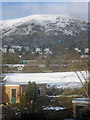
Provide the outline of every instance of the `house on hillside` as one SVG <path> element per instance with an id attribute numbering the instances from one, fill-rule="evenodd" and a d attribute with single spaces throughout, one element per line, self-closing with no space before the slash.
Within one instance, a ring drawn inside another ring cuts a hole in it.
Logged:
<path id="1" fill-rule="evenodd" d="M 7 53 L 7 46 L 4 45 L 2 48 L 2 52 L 5 53 Z"/>
<path id="2" fill-rule="evenodd" d="M 45 54 L 52 54 L 52 52 L 49 48 L 45 48 L 44 50 Z"/>
<path id="3" fill-rule="evenodd" d="M 15 103 L 19 103 L 20 101 L 20 97 L 23 93 L 23 91 L 24 93 L 26 89 L 26 85 L 27 85 L 29 81 L 28 82 L 24 81 L 26 82 L 22 82 L 18 81 L 18 83 L 12 80 L 14 82 L 10 82 L 10 81 L 6 79 L 3 83 L 0 84 L 0 87 L 2 87 L 2 103 L 11 103 L 11 104 Z M 41 96 L 45 95 L 44 96 L 47 94 L 46 93 L 46 84 L 44 83 L 39 83 L 41 84 L 37 84 L 37 94 Z"/>
<path id="4" fill-rule="evenodd" d="M 42 49 L 40 48 L 35 48 L 35 52 L 38 53 L 42 52 Z"/>
<path id="5" fill-rule="evenodd" d="M 89 52 L 89 48 L 85 48 L 84 52 L 86 53 L 84 54 L 88 54 Z"/>

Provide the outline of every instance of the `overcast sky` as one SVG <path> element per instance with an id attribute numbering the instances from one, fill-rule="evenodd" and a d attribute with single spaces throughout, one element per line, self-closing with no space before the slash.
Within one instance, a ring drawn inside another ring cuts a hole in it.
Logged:
<path id="1" fill-rule="evenodd" d="M 0 0 L 3 2 L 89 2 L 90 0 Z"/>
<path id="2" fill-rule="evenodd" d="M 71 14 L 71 15 L 79 18 L 83 20 L 88 20 L 88 2 L 3 2 L 2 5 L 2 19 L 12 19 L 28 16 L 38 14 Z M 56 0 L 52 0 L 54 1 Z"/>

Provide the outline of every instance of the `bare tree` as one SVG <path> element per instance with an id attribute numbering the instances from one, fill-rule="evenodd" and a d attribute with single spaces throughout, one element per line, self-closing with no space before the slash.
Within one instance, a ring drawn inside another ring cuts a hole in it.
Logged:
<path id="1" fill-rule="evenodd" d="M 86 67 L 85 71 L 86 73 L 86 78 L 82 71 L 79 70 L 78 72 L 76 68 L 75 67 L 75 66 L 72 61 L 72 56 L 70 54 L 70 52 L 69 52 L 62 47 L 61 47 L 68 59 L 69 58 L 71 61 L 71 68 L 73 68 L 73 69 L 76 74 L 82 85 L 83 90 L 90 101 L 90 97 L 88 91 L 88 84 L 89 80 L 88 73 L 89 75 L 88 67 L 88 63 L 86 58 L 85 60 L 84 58 L 83 63 Z M 82 78 L 83 78 L 85 82 L 83 84 L 83 82 Z M 85 84 L 86 81 L 86 86 Z M 79 60 L 81 60 L 80 58 Z M 75 58 L 75 57 L 74 56 L 74 58 Z M 81 76 L 82 76 L 83 77 L 81 77 Z"/>

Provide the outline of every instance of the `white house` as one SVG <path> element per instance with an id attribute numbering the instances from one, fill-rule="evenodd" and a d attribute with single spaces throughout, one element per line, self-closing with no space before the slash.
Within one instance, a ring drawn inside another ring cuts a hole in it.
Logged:
<path id="1" fill-rule="evenodd" d="M 44 50 L 45 54 L 52 54 L 52 52 L 49 48 L 45 48 Z"/>
<path id="2" fill-rule="evenodd" d="M 15 53 L 15 50 L 12 48 L 11 47 L 8 51 L 8 52 L 13 53 Z"/>
<path id="3" fill-rule="evenodd" d="M 85 48 L 85 53 L 88 53 L 89 52 L 89 48 Z"/>
<path id="4" fill-rule="evenodd" d="M 40 48 L 35 48 L 35 52 L 37 53 L 41 53 L 42 51 L 42 49 Z"/>
<path id="5" fill-rule="evenodd" d="M 7 52 L 7 46 L 3 46 L 2 48 L 2 52 L 5 53 Z"/>
<path id="6" fill-rule="evenodd" d="M 74 49 L 77 53 L 81 53 L 81 50 L 78 48 L 74 48 Z"/>

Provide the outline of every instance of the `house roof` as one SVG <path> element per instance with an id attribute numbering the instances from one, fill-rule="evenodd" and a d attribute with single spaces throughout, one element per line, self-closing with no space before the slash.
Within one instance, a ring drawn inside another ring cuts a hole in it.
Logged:
<path id="1" fill-rule="evenodd" d="M 68 87 L 73 87 L 71 88 L 76 87 L 80 87 L 81 85 L 80 81 L 77 76 L 75 72 L 57 72 L 53 73 L 12 73 L 4 74 L 7 76 L 3 79 L 5 79 L 5 84 L 26 84 L 30 81 L 32 82 L 36 82 L 36 84 L 42 84 L 46 83 L 46 84 L 51 86 L 55 85 L 59 88 L 60 87 L 65 87 L 63 88 Z M 80 76 L 83 82 L 85 82 L 84 78 L 83 77 L 80 73 L 79 71 L 78 73 Z M 84 77 L 87 77 L 86 72 L 83 71 L 82 73 L 86 76 Z"/>
<path id="2" fill-rule="evenodd" d="M 88 98 L 74 98 L 72 102 L 74 104 L 90 104 L 90 102 Z"/>

